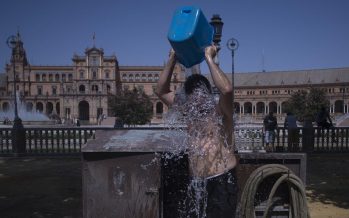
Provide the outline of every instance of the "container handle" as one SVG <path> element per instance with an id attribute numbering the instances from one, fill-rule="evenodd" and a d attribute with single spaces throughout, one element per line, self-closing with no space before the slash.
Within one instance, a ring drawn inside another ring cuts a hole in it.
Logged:
<path id="1" fill-rule="evenodd" d="M 192 10 L 190 9 L 186 9 L 182 10 L 182 13 L 189 13 L 187 14 L 191 13 Z"/>

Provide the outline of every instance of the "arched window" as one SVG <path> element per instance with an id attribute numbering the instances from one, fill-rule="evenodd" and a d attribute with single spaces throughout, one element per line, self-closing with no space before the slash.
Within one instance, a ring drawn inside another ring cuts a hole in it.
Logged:
<path id="1" fill-rule="evenodd" d="M 252 114 L 252 103 L 250 102 L 245 102 L 244 105 L 244 113 L 247 114 Z"/>
<path id="2" fill-rule="evenodd" d="M 282 109 L 282 113 L 287 113 L 286 108 L 287 105 L 286 102 L 282 102 L 281 105 Z"/>
<path id="3" fill-rule="evenodd" d="M 110 71 L 109 70 L 105 70 L 105 78 L 108 79 L 110 78 Z"/>
<path id="4" fill-rule="evenodd" d="M 343 113 L 344 112 L 343 109 L 343 101 L 341 100 L 337 100 L 336 102 L 335 100 L 335 105 L 334 112 L 337 113 Z"/>
<path id="5" fill-rule="evenodd" d="M 80 93 L 84 93 L 85 91 L 85 86 L 84 85 L 80 85 L 79 87 L 79 91 Z"/>
<path id="6" fill-rule="evenodd" d="M 234 113 L 240 113 L 240 103 L 236 102 L 234 102 Z"/>
<path id="7" fill-rule="evenodd" d="M 275 102 L 270 102 L 269 105 L 269 112 L 277 113 L 277 103 Z"/>
<path id="8" fill-rule="evenodd" d="M 47 102 L 46 107 L 46 113 L 47 115 L 51 115 L 53 111 L 53 103 L 51 102 Z"/>
<path id="9" fill-rule="evenodd" d="M 157 115 L 161 115 L 163 112 L 163 103 L 162 102 L 158 102 L 156 105 L 156 113 Z"/>
<path id="10" fill-rule="evenodd" d="M 111 91 L 111 87 L 108 83 L 107 88 L 107 93 L 110 93 Z"/>
<path id="11" fill-rule="evenodd" d="M 153 78 L 152 74 L 149 74 L 148 76 L 148 80 L 149 82 L 153 80 Z"/>
<path id="12" fill-rule="evenodd" d="M 140 77 L 139 74 L 136 74 L 135 76 L 135 80 L 138 81 L 139 81 Z"/>
<path id="13" fill-rule="evenodd" d="M 84 100 L 80 102 L 79 103 L 78 107 L 79 115 L 79 119 L 82 120 L 89 120 L 90 108 L 90 106 L 88 102 Z"/>
<path id="14" fill-rule="evenodd" d="M 129 81 L 133 81 L 133 74 L 130 74 L 129 77 Z"/>
<path id="15" fill-rule="evenodd" d="M 92 91 L 98 92 L 98 85 L 92 85 Z"/>
<path id="16" fill-rule="evenodd" d="M 2 105 L 2 109 L 5 113 L 6 112 L 9 110 L 9 106 L 10 107 L 8 102 L 4 102 Z"/>
<path id="17" fill-rule="evenodd" d="M 265 112 L 265 106 L 264 102 L 258 102 L 256 105 L 256 110 L 257 114 L 264 114 Z"/>
<path id="18" fill-rule="evenodd" d="M 39 102 L 37 102 L 36 105 L 36 111 L 41 112 L 43 112 L 43 103 Z"/>
<path id="19" fill-rule="evenodd" d="M 33 108 L 33 103 L 31 102 L 27 102 L 26 105 L 26 111 L 31 112 Z"/>
<path id="20" fill-rule="evenodd" d="M 68 75 L 68 80 L 71 81 L 73 81 L 73 75 L 71 74 Z"/>
<path id="21" fill-rule="evenodd" d="M 55 74 L 55 81 L 58 82 L 59 82 L 59 74 Z"/>
<path id="22" fill-rule="evenodd" d="M 58 101 L 56 104 L 56 110 L 57 114 L 60 114 L 60 103 Z"/>
<path id="23" fill-rule="evenodd" d="M 80 75 L 80 79 L 84 79 L 84 71 L 82 70 L 79 71 Z"/>
<path id="24" fill-rule="evenodd" d="M 122 80 L 125 81 L 127 81 L 127 75 L 125 74 L 122 75 Z"/>

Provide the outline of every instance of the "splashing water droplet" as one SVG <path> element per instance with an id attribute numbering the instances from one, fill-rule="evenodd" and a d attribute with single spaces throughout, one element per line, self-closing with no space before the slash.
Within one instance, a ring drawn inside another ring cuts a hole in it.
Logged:
<path id="1" fill-rule="evenodd" d="M 189 165 L 191 174 L 211 175 L 208 172 L 218 169 L 225 169 L 227 165 L 226 155 L 217 147 L 221 144 L 228 147 L 227 139 L 222 132 L 223 127 L 222 116 L 216 111 L 216 103 L 212 94 L 210 94 L 204 85 L 199 88 L 194 90 L 191 95 L 186 96 L 183 89 L 177 90 L 175 103 L 164 117 L 165 124 L 170 129 L 169 133 L 172 147 L 171 153 L 167 153 L 162 157 L 166 160 L 176 160 L 186 155 L 189 157 Z M 187 217 L 195 214 L 196 217 L 206 217 L 207 197 L 206 185 L 207 183 L 207 177 L 193 177 L 190 182 L 187 189 L 185 201 L 180 203 L 178 209 L 183 216 L 180 217 Z M 213 158 L 221 160 L 209 160 Z"/>

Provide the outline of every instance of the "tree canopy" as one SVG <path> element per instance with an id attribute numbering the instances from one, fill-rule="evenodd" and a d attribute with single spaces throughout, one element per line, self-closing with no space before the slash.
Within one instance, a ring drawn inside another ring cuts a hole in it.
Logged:
<path id="1" fill-rule="evenodd" d="M 153 113 L 152 104 L 150 98 L 141 90 L 135 88 L 132 90 L 124 90 L 120 92 L 116 95 L 109 96 L 109 105 L 110 109 L 116 117 L 120 118 L 124 124 L 131 125 L 143 125 L 150 122 Z"/>
<path id="2" fill-rule="evenodd" d="M 316 114 L 320 111 L 321 107 L 326 107 L 326 109 L 329 105 L 329 101 L 326 96 L 326 93 L 324 89 L 314 88 L 310 88 L 310 90 L 308 91 L 303 90 L 293 93 L 290 98 L 286 101 L 285 107 L 285 111 L 287 112 L 291 112 L 296 116 L 299 121 L 304 121 L 306 117 L 312 121 L 314 121 L 316 117 Z"/>

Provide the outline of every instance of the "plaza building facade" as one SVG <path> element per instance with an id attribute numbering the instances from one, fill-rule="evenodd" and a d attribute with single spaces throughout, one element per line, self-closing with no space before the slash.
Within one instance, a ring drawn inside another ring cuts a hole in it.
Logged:
<path id="1" fill-rule="evenodd" d="M 349 68 L 332 68 L 330 69 L 316 69 L 308 70 L 286 71 L 261 72 L 245 73 L 236 73 L 234 76 L 235 83 L 234 98 L 234 110 L 237 119 L 239 119 L 243 122 L 262 122 L 263 117 L 271 111 L 277 116 L 279 120 L 283 121 L 286 115 L 285 106 L 285 102 L 290 98 L 293 93 L 303 90 L 308 91 L 312 88 L 324 89 L 329 100 L 330 104 L 329 110 L 330 114 L 335 121 L 341 121 L 341 119 L 346 119 L 349 112 Z M 231 74 L 226 75 L 231 79 Z"/>
<path id="2" fill-rule="evenodd" d="M 71 66 L 52 66 L 30 65 L 22 41 L 18 33 L 16 45 L 12 52 L 11 61 L 5 66 L 5 73 L 0 74 L 0 110 L 4 111 L 9 110 L 14 98 L 14 83 L 16 79 L 16 90 L 18 98 L 25 103 L 27 111 L 38 111 L 51 116 L 56 115 L 61 118 L 70 119 L 77 118 L 86 123 L 96 124 L 100 115 L 113 116 L 112 112 L 108 109 L 108 98 L 112 95 L 117 95 L 121 90 L 137 88 L 144 91 L 151 99 L 153 106 L 153 114 L 152 123 L 163 123 L 163 114 L 169 110 L 155 94 L 156 84 L 164 66 L 120 66 L 115 55 L 105 56 L 103 49 L 94 46 L 86 49 L 83 55 L 73 54 Z M 235 73 L 234 106 L 235 116 L 242 122 L 260 122 L 269 111 L 273 111 L 281 121 L 285 116 L 284 104 L 293 93 L 302 90 L 308 90 L 312 87 L 325 89 L 330 101 L 330 113 L 335 119 L 349 113 L 349 68 L 343 68 L 271 72 Z M 172 78 L 171 89 L 175 91 L 183 86 L 185 79 L 185 68 L 177 63 Z M 228 77 L 231 78 L 231 74 L 227 73 Z M 208 74 L 209 80 L 213 81 Z"/>
<path id="3" fill-rule="evenodd" d="M 86 49 L 84 55 L 73 54 L 72 66 L 38 66 L 30 65 L 22 42 L 18 33 L 16 47 L 12 50 L 11 61 L 6 66 L 5 73 L 0 74 L 0 110 L 5 111 L 9 109 L 13 103 L 14 95 L 14 80 L 16 80 L 16 89 L 17 95 L 20 101 L 25 103 L 27 111 L 37 111 L 52 117 L 58 117 L 68 119 L 78 118 L 82 123 L 96 124 L 102 115 L 113 116 L 113 114 L 108 108 L 108 98 L 112 95 L 116 95 L 123 89 L 130 89 L 137 88 L 144 91 L 151 99 L 153 106 L 153 114 L 152 123 L 157 123 L 162 122 L 162 116 L 168 109 L 158 98 L 155 94 L 156 84 L 160 74 L 163 70 L 163 66 L 119 66 L 116 55 L 105 56 L 103 49 L 94 47 Z M 171 88 L 175 90 L 184 82 L 184 69 L 178 64 L 173 75 Z"/>

